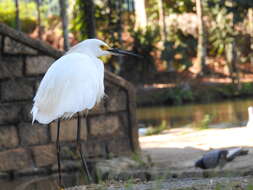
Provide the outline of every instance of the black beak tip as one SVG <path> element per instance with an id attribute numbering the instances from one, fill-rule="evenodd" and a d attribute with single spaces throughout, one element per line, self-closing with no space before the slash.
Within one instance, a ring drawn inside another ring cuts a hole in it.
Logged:
<path id="1" fill-rule="evenodd" d="M 136 54 L 130 51 L 122 50 L 117 48 L 114 48 L 107 50 L 117 55 L 127 55 L 134 56 L 139 58 L 143 58 L 143 56 Z"/>

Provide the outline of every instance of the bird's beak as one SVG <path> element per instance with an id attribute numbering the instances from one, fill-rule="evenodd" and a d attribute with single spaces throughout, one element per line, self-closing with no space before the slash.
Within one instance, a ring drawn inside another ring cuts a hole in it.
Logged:
<path id="1" fill-rule="evenodd" d="M 131 52 L 129 51 L 123 50 L 116 48 L 110 48 L 112 49 L 108 49 L 107 51 L 114 55 L 128 55 L 135 56 L 141 58 L 143 57 L 139 55 Z"/>

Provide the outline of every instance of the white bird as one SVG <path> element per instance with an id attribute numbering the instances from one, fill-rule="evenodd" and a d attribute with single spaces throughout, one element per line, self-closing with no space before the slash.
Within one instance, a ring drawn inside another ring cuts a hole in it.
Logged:
<path id="1" fill-rule="evenodd" d="M 100 102 L 104 95 L 104 66 L 102 61 L 98 57 L 111 54 L 118 55 L 130 55 L 139 56 L 130 52 L 111 48 L 103 41 L 96 39 L 88 39 L 71 48 L 66 54 L 54 62 L 47 71 L 40 84 L 36 94 L 33 100 L 34 102 L 31 112 L 33 119 L 32 123 L 36 120 L 42 124 L 48 124 L 58 118 L 58 125 L 56 145 L 57 145 L 57 157 L 58 161 L 59 183 L 62 189 L 61 177 L 60 154 L 59 136 L 60 126 L 60 117 L 69 118 L 75 114 L 84 110 L 89 110 L 93 108 L 96 103 Z M 82 160 L 83 165 L 89 178 L 90 176 L 85 159 L 83 156 L 80 141 L 80 121 L 78 113 L 77 130 L 77 144 Z"/>

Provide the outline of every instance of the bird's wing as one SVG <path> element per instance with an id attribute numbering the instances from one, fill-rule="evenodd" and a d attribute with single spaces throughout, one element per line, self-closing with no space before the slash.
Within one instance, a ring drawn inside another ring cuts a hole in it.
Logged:
<path id="1" fill-rule="evenodd" d="M 103 94 L 103 88 L 101 91 L 103 84 L 102 73 L 104 73 L 103 66 L 98 60 L 97 58 L 93 59 L 86 55 L 78 53 L 71 53 L 62 57 L 52 64 L 46 73 L 40 84 L 39 88 L 34 99 L 34 106 L 32 110 L 33 116 L 36 120 L 42 123 L 46 124 L 66 114 L 70 114 L 70 115 L 85 109 L 91 109 L 95 104 L 99 96 L 99 94 Z"/>

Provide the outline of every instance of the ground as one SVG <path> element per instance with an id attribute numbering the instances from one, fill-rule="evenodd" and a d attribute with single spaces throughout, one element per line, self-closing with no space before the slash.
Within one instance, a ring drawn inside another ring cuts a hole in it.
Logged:
<path id="1" fill-rule="evenodd" d="M 162 134 L 158 135 L 140 137 L 140 143 L 143 153 L 150 155 L 152 160 L 158 168 L 166 168 L 171 171 L 180 171 L 184 172 L 195 171 L 197 172 L 202 170 L 194 168 L 194 162 L 198 159 L 207 151 L 213 149 L 227 148 L 234 147 L 244 147 L 250 151 L 248 155 L 239 157 L 232 162 L 227 164 L 224 168 L 224 170 L 239 169 L 245 168 L 249 169 L 249 168 L 253 169 L 252 163 L 253 151 L 253 128 L 241 127 L 236 128 L 218 129 L 195 130 L 190 128 L 181 128 L 173 129 L 166 131 Z"/>
<path id="2" fill-rule="evenodd" d="M 148 170 L 152 176 L 150 182 L 138 181 L 117 182 L 106 186 L 97 185 L 83 186 L 67 189 L 70 190 L 91 190 L 95 189 L 112 190 L 253 190 L 253 167 L 252 163 L 253 151 L 253 128 L 242 127 L 221 129 L 210 129 L 200 130 L 189 128 L 170 129 L 158 135 L 140 137 L 140 144 L 144 155 L 149 155 L 154 166 Z M 245 149 L 249 150 L 248 155 L 238 157 L 233 161 L 229 163 L 222 169 L 219 168 L 205 171 L 194 167 L 194 162 L 202 156 L 207 151 L 213 149 L 230 148 L 233 147 L 242 147 Z"/>

